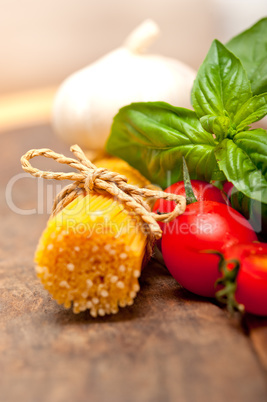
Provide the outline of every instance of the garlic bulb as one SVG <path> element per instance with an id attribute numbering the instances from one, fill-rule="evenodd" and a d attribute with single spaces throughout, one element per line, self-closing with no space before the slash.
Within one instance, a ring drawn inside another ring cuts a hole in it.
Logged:
<path id="1" fill-rule="evenodd" d="M 190 93 L 196 72 L 188 66 L 176 60 L 158 55 L 143 54 L 148 45 L 157 37 L 159 31 L 157 26 L 152 20 L 146 20 L 128 37 L 122 46 L 106 55 L 87 67 L 75 73 L 65 80 L 59 88 L 54 100 L 52 122 L 54 131 L 68 143 L 77 143 L 81 146 L 94 151 L 99 151 L 103 150 L 110 131 L 113 118 L 121 107 L 133 102 L 150 101 L 164 101 L 179 106 L 190 108 Z"/>

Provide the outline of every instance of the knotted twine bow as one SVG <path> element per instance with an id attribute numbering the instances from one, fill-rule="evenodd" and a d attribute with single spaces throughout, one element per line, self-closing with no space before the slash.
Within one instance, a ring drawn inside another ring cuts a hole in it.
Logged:
<path id="1" fill-rule="evenodd" d="M 184 212 L 186 207 L 186 202 L 185 197 L 153 189 L 145 188 L 141 188 L 127 183 L 127 178 L 119 173 L 112 172 L 105 168 L 98 168 L 88 160 L 84 153 L 78 145 L 74 145 L 70 149 L 77 159 L 68 158 L 49 149 L 37 149 L 29 150 L 21 159 L 22 168 L 28 173 L 36 177 L 41 177 L 47 179 L 70 180 L 75 182 L 67 186 L 56 196 L 52 211 L 52 216 L 56 215 L 60 211 L 73 200 L 76 198 L 79 193 L 85 190 L 88 193 L 93 190 L 103 190 L 111 195 L 124 204 L 127 209 L 133 212 L 140 217 L 142 221 L 149 229 L 149 237 L 147 253 L 151 255 L 152 245 L 156 239 L 161 238 L 162 232 L 157 222 L 167 222 L 171 221 Z M 42 171 L 32 166 L 28 161 L 37 156 L 42 156 L 54 159 L 57 163 L 66 164 L 76 169 L 80 173 L 72 172 L 68 173 L 60 172 Z M 146 200 L 147 198 L 162 199 L 176 202 L 176 206 L 170 213 L 158 214 L 152 212 Z"/>

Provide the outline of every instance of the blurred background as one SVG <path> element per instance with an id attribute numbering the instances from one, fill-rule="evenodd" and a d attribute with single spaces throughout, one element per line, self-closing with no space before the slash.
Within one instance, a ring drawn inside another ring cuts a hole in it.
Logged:
<path id="1" fill-rule="evenodd" d="M 258 19 L 267 15 L 267 0 L 136 0 L 132 1 L 118 0 L 0 0 L 0 52 L 1 56 L 0 93 L 1 94 L 49 85 L 57 85 L 72 72 L 86 65 L 121 44 L 130 31 L 147 18 L 153 18 L 161 30 L 161 36 L 151 47 L 150 52 L 159 53 L 182 60 L 197 69 L 215 37 L 224 42 L 253 23 Z"/>
<path id="2" fill-rule="evenodd" d="M 130 32 L 146 18 L 152 18 L 159 26 L 162 33 L 149 50 L 150 53 L 157 53 L 176 58 L 197 69 L 203 60 L 213 39 L 217 38 L 223 43 L 261 18 L 267 15 L 267 0 L 261 0 L 121 0 L 11 0 L 0 0 L 0 53 L 1 57 L 0 78 L 0 115 L 9 113 L 3 106 L 3 98 L 6 103 L 13 102 L 12 94 L 43 88 L 47 88 L 44 94 L 51 98 L 54 89 L 71 73 L 89 64 L 109 51 L 119 46 Z"/>

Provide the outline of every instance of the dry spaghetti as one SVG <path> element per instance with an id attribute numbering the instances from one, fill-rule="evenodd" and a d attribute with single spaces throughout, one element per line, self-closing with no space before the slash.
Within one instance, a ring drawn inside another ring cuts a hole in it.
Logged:
<path id="1" fill-rule="evenodd" d="M 66 157 L 49 149 L 30 150 L 21 159 L 23 169 L 34 176 L 47 179 L 70 180 L 74 182 L 66 187 L 58 194 L 55 200 L 51 217 L 39 242 L 36 253 L 37 273 L 45 287 L 59 303 L 63 303 L 67 309 L 72 306 L 74 313 L 89 309 L 92 316 L 103 315 L 117 312 L 119 306 L 131 305 L 139 288 L 138 278 L 144 261 L 148 260 L 152 253 L 154 241 L 162 236 L 157 221 L 168 222 L 184 212 L 186 204 L 184 197 L 148 188 L 141 188 L 128 182 L 125 176 L 102 167 L 98 168 L 88 160 L 81 149 L 76 145 L 71 148 L 76 159 Z M 28 161 L 37 156 L 43 156 L 75 168 L 77 172 L 60 172 L 42 171 L 33 167 Z M 171 213 L 158 215 L 150 211 L 149 200 L 161 198 L 174 201 L 178 204 Z"/>

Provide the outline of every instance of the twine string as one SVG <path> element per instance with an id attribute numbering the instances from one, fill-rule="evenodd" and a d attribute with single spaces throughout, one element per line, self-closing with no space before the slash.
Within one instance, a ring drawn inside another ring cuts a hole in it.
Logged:
<path id="1" fill-rule="evenodd" d="M 153 189 L 145 188 L 141 188 L 127 183 L 127 178 L 121 174 L 110 171 L 105 168 L 97 168 L 92 162 L 88 160 L 84 153 L 78 145 L 71 146 L 71 151 L 77 159 L 70 158 L 49 149 L 37 149 L 29 150 L 21 159 L 22 168 L 28 173 L 35 177 L 41 177 L 45 179 L 66 180 L 70 180 L 74 182 L 67 186 L 56 196 L 52 211 L 52 217 L 60 211 L 83 191 L 89 192 L 93 190 L 98 191 L 105 191 L 123 203 L 127 209 L 133 212 L 140 217 L 144 225 L 148 227 L 151 242 L 162 237 L 162 232 L 157 222 L 170 222 L 185 211 L 186 205 L 185 197 Z M 59 163 L 68 165 L 78 171 L 76 172 L 61 172 L 43 171 L 33 167 L 29 162 L 33 157 L 42 156 L 53 159 Z M 147 198 L 162 199 L 176 202 L 176 206 L 170 213 L 158 214 L 152 212 L 147 202 Z"/>

